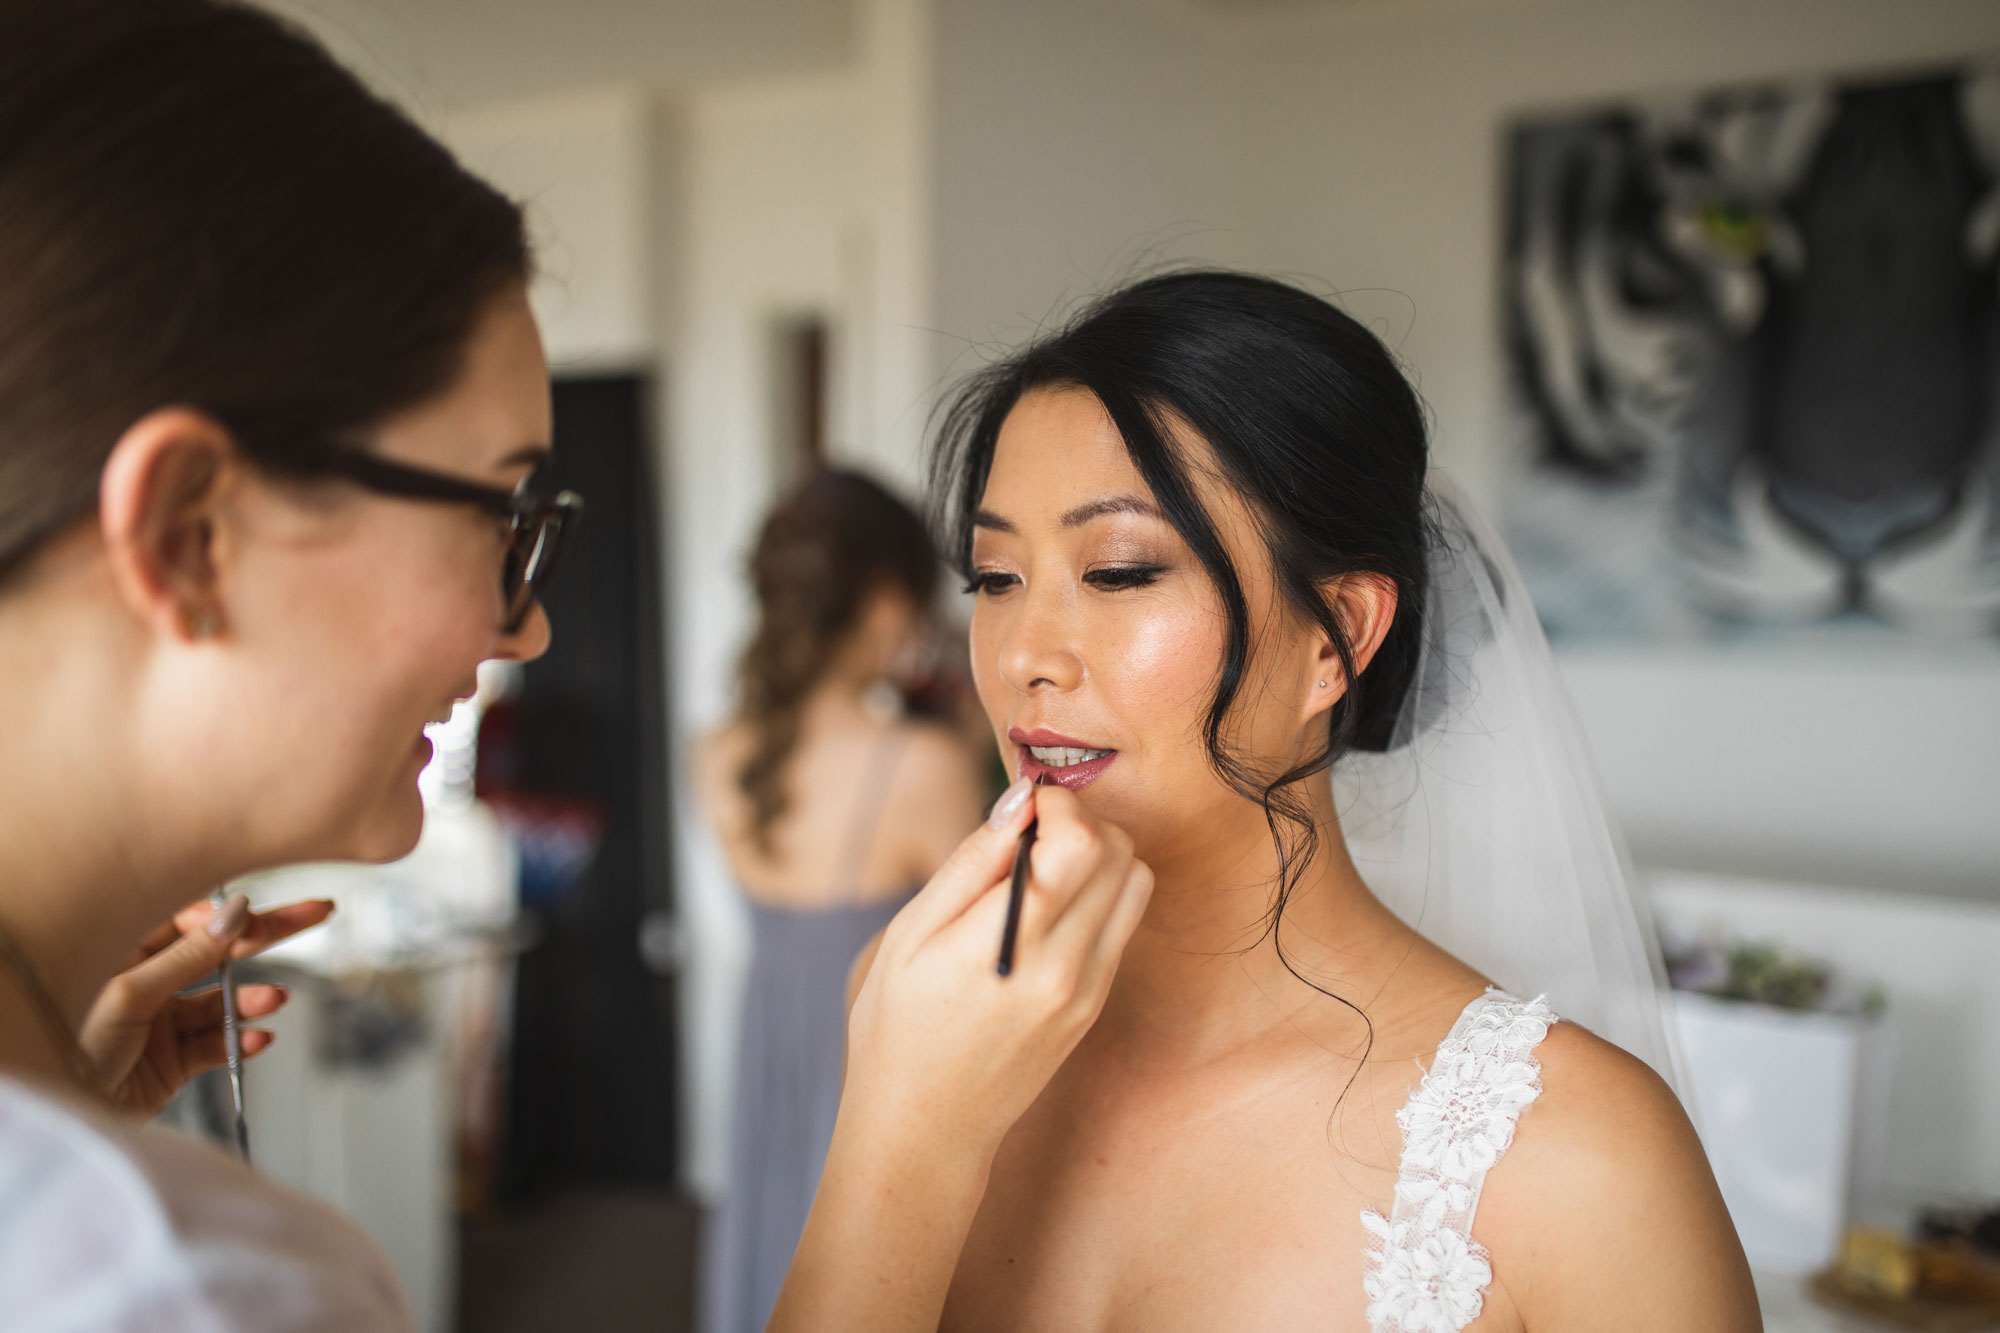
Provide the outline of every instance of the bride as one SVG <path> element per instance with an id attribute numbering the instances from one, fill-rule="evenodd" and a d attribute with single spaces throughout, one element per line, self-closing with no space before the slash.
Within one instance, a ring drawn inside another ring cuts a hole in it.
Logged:
<path id="1" fill-rule="evenodd" d="M 979 691 L 1006 762 L 1128 831 L 1157 888 L 1099 1019 L 997 1152 L 943 1312 L 946 1329 L 1751 1330 L 1759 1325 L 1750 1275 L 1695 1133 L 1667 1081 L 1612 1036 L 1670 1070 L 1641 928 L 1594 796 L 1579 805 L 1600 827 L 1561 834 L 1601 853 L 1521 855 L 1522 831 L 1550 823 L 1549 803 L 1590 787 L 1582 761 L 1533 785 L 1452 767 L 1458 738 L 1516 757 L 1548 736 L 1480 713 L 1504 694 L 1500 658 L 1553 675 L 1504 556 L 1449 493 L 1427 487 L 1425 421 L 1417 398 L 1380 342 L 1328 303 L 1278 281 L 1198 271 L 1150 279 L 1119 291 L 964 387 L 944 419 L 934 473 L 948 539 L 977 597 L 970 638 Z M 1419 805 L 1429 828 L 1391 827 L 1364 875 L 1342 819 L 1370 806 Z M 1449 952 L 1405 922 L 1419 915 L 1457 946 Z M 1414 883 L 1401 916 L 1377 892 Z"/>

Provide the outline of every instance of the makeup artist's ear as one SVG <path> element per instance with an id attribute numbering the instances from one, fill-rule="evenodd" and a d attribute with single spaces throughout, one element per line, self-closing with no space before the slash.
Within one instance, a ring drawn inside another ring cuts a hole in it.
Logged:
<path id="1" fill-rule="evenodd" d="M 98 519 L 114 581 L 127 607 L 158 634 L 185 641 L 213 637 L 226 627 L 218 571 L 220 551 L 219 501 L 241 464 L 230 433 L 212 417 L 187 407 L 156 409 L 130 426 L 114 445 L 101 475 Z"/>
<path id="2" fill-rule="evenodd" d="M 1365 671 L 1392 626 L 1398 602 L 1397 586 L 1387 576 L 1359 572 L 1330 581 L 1322 587 L 1330 608 L 1347 637 L 1357 672 Z M 1324 713 L 1345 694 L 1348 682 L 1345 669 L 1331 637 L 1323 633 L 1314 634 L 1313 676 L 1308 685 L 1306 713 L 1308 718 Z"/>

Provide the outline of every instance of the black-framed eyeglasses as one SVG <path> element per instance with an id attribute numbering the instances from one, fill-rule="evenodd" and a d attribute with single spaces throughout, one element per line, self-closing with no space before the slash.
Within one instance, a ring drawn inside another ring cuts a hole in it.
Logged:
<path id="1" fill-rule="evenodd" d="M 533 476 L 513 491 L 390 460 L 352 446 L 335 446 L 318 452 L 313 459 L 313 471 L 337 476 L 375 493 L 407 499 L 474 505 L 509 525 L 509 541 L 501 572 L 504 633 L 515 633 L 527 618 L 555 566 L 567 533 L 579 521 L 585 502 L 575 491 L 561 490 L 552 494 L 536 489 Z"/>

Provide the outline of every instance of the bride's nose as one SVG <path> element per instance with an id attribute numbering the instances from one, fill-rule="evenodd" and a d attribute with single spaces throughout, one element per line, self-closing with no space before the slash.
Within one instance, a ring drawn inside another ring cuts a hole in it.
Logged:
<path id="1" fill-rule="evenodd" d="M 1074 601 L 1052 594 L 1038 594 L 1031 583 L 1018 602 L 1019 610 L 1000 647 L 1000 673 L 1007 686 L 1024 695 L 1046 688 L 1065 693 L 1078 687 L 1084 676 L 1083 662 L 1077 650 Z"/>

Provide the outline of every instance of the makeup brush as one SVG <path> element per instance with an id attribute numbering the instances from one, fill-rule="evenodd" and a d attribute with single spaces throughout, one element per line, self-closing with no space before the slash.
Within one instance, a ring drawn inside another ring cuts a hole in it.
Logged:
<path id="1" fill-rule="evenodd" d="M 1031 819 L 1019 837 L 1012 872 L 1005 923 L 997 965 L 998 976 L 1007 977 L 1012 971 L 1020 919 L 1030 867 L 1030 855 L 1038 831 L 1038 819 Z M 1034 785 L 1040 785 L 1039 774 Z"/>

